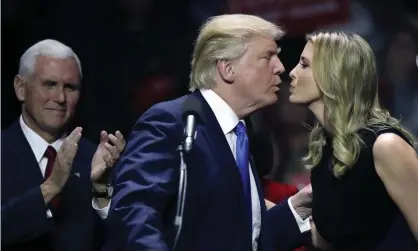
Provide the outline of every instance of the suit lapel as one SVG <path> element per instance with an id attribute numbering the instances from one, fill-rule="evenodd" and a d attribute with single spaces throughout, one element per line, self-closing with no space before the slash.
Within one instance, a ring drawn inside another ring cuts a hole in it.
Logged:
<path id="1" fill-rule="evenodd" d="M 10 128 L 13 142 L 8 143 L 13 145 L 14 147 L 10 148 L 14 155 L 15 159 L 11 160 L 18 162 L 20 167 L 18 172 L 22 172 L 21 175 L 26 178 L 30 185 L 38 185 L 42 183 L 44 179 L 35 156 L 27 140 L 24 135 L 18 120 Z"/>
<path id="2" fill-rule="evenodd" d="M 224 134 L 218 121 L 217 120 L 215 115 L 209 105 L 199 91 L 196 91 L 190 95 L 194 95 L 201 102 L 201 111 L 200 115 L 202 122 L 198 129 L 198 137 L 202 137 L 210 150 L 224 177 L 228 177 L 225 181 L 225 185 L 234 196 L 239 196 L 240 192 L 242 195 L 239 204 L 230 205 L 236 207 L 237 213 L 243 213 L 244 199 L 243 186 L 238 167 L 233 154 Z M 265 206 L 258 176 L 254 168 L 255 167 L 253 162 L 250 158 L 250 161 L 256 184 L 260 200 L 261 214 L 262 216 L 265 209 Z M 248 242 L 251 247 L 251 228 L 248 226 Z"/>
<path id="3" fill-rule="evenodd" d="M 202 120 L 202 128 L 201 132 L 219 165 L 226 171 L 233 175 L 230 177 L 236 177 L 237 180 L 242 187 L 242 184 L 238 168 L 232 152 L 229 146 L 225 136 L 212 110 L 208 104 L 199 91 L 195 91 L 190 95 L 194 95 L 201 102 L 201 106 L 202 110 L 200 115 Z M 252 157 L 251 155 L 250 159 L 250 163 L 253 174 L 257 188 L 258 196 L 259 194 L 260 203 L 262 214 L 265 210 L 265 205 L 263 192 L 260 181 L 258 172 Z M 248 130 L 249 143 L 251 146 L 252 140 L 252 126 L 248 119 L 246 123 Z"/>
<path id="4" fill-rule="evenodd" d="M 239 171 L 234 158 L 231 150 L 224 134 L 212 110 L 209 105 L 198 90 L 194 92 L 195 93 L 190 94 L 195 96 L 200 101 L 201 105 L 201 115 L 202 124 L 200 132 L 205 139 L 216 161 L 223 171 L 229 173 L 230 177 L 235 177 L 242 187 Z"/>

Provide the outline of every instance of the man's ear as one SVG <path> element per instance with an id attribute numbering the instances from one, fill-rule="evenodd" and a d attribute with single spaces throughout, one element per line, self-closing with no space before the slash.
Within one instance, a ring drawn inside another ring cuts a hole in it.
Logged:
<path id="1" fill-rule="evenodd" d="M 23 79 L 20 75 L 16 75 L 14 79 L 14 88 L 17 99 L 21 102 L 23 102 L 25 101 L 25 97 L 26 87 L 27 81 Z"/>
<path id="2" fill-rule="evenodd" d="M 227 83 L 233 83 L 235 80 L 235 76 L 234 67 L 231 61 L 221 60 L 220 59 L 217 63 L 217 69 L 221 78 Z"/>

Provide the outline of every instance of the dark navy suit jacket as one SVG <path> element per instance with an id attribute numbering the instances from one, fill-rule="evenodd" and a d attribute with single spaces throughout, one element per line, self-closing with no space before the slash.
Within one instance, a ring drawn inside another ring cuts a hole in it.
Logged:
<path id="1" fill-rule="evenodd" d="M 55 225 L 52 218 L 47 218 L 45 205 L 40 186 L 43 182 L 43 177 L 33 152 L 20 127 L 19 120 L 1 134 L 1 236 L 2 250 L 41 250 L 45 251 L 52 250 L 75 250 L 79 251 L 90 250 L 98 250 L 103 241 L 104 225 L 101 221 L 92 207 L 92 191 L 90 179 L 91 163 L 96 147 L 90 142 L 81 138 L 77 153 L 73 163 L 72 173 L 61 194 L 60 211 L 52 216 L 56 222 Z"/>
<path id="2" fill-rule="evenodd" d="M 376 251 L 418 251 L 418 241 L 414 237 L 404 216 L 400 213 L 397 217 L 388 233 L 387 234 L 385 239 L 379 246 Z"/>
<path id="3" fill-rule="evenodd" d="M 176 148 L 182 142 L 184 126 L 182 115 L 182 107 L 188 95 L 175 100 L 158 104 L 149 109 L 137 122 L 129 137 L 126 149 L 117 166 L 114 181 L 114 191 L 108 221 L 108 250 L 116 251 L 125 250 L 172 250 L 175 231 L 174 225 L 179 179 L 180 158 Z M 252 231 L 250 223 L 245 220 L 247 218 L 244 205 L 243 189 L 238 169 L 232 153 L 215 115 L 198 90 L 191 94 L 201 102 L 201 122 L 197 127 L 197 137 L 192 150 L 186 157 L 188 169 L 187 190 L 182 230 L 175 250 L 186 251 L 247 251 L 252 250 Z M 262 226 L 259 242 L 259 250 L 267 251 L 290 250 L 307 241 L 308 234 L 301 234 L 295 219 L 286 201 L 267 212 L 265 207 L 262 190 L 257 174 L 253 171 L 256 180 L 261 206 Z"/>

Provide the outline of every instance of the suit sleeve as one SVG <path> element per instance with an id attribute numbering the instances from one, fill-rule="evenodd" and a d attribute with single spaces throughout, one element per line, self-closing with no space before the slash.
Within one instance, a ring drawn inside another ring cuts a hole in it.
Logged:
<path id="1" fill-rule="evenodd" d="M 180 132 L 177 127 L 181 127 L 174 116 L 163 109 L 154 107 L 145 113 L 137 122 L 132 131 L 127 144 L 124 155 L 119 161 L 114 178 L 114 190 L 108 220 L 108 250 L 163 250 L 171 250 L 169 238 L 165 233 L 164 222 L 168 215 L 163 215 L 167 208 L 175 202 L 177 191 L 180 160 L 176 149 L 180 138 L 176 139 L 176 132 Z"/>
<path id="2" fill-rule="evenodd" d="M 104 208 L 100 209 L 99 210 L 97 206 L 95 207 L 94 201 L 95 199 L 93 197 L 92 202 L 93 227 L 94 226 L 92 241 L 92 249 L 90 250 L 97 251 L 101 251 L 106 242 L 106 237 L 107 233 L 106 228 L 106 219 L 108 215 L 108 212 L 110 205 L 109 205 Z"/>
<path id="3" fill-rule="evenodd" d="M 46 213 L 47 209 L 42 194 L 40 187 L 38 186 L 26 192 L 19 196 L 8 198 L 4 195 L 7 188 L 2 187 L 1 223 L 1 231 L 2 245 L 6 246 L 27 241 L 35 238 L 41 234 L 47 232 L 51 226 L 47 218 Z"/>
<path id="4" fill-rule="evenodd" d="M 91 244 L 91 250 L 94 251 L 100 251 L 104 249 L 104 246 L 106 242 L 106 233 L 107 235 L 105 219 L 103 219 L 98 215 L 97 214 L 96 210 L 92 209 L 93 219 L 93 226 L 94 226 L 92 235 Z"/>
<path id="5" fill-rule="evenodd" d="M 396 250 L 411 251 L 418 250 L 418 240 L 416 240 L 404 216 L 399 212 L 391 227 L 383 240 L 376 249 L 376 251 L 391 251 Z"/>
<path id="6" fill-rule="evenodd" d="M 310 237 L 310 231 L 303 233 L 300 231 L 299 226 L 289 206 L 287 198 L 279 204 L 267 211 L 265 219 L 262 226 L 263 240 L 262 247 L 263 245 L 263 250 L 267 250 L 284 251 L 293 250 L 301 246 L 309 243 Z"/>

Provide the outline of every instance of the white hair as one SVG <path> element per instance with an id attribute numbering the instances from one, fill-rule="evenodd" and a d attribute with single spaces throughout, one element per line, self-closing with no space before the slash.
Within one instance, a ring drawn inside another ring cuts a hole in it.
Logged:
<path id="1" fill-rule="evenodd" d="M 76 61 L 79 72 L 81 78 L 82 76 L 82 72 L 81 65 L 80 61 L 78 57 L 71 48 L 60 42 L 56 40 L 51 39 L 47 39 L 39 42 L 35 44 L 25 51 L 25 53 L 21 56 L 19 66 L 19 75 L 25 78 L 29 78 L 34 73 L 36 61 L 38 56 L 45 56 L 62 59 L 72 58 Z"/>

